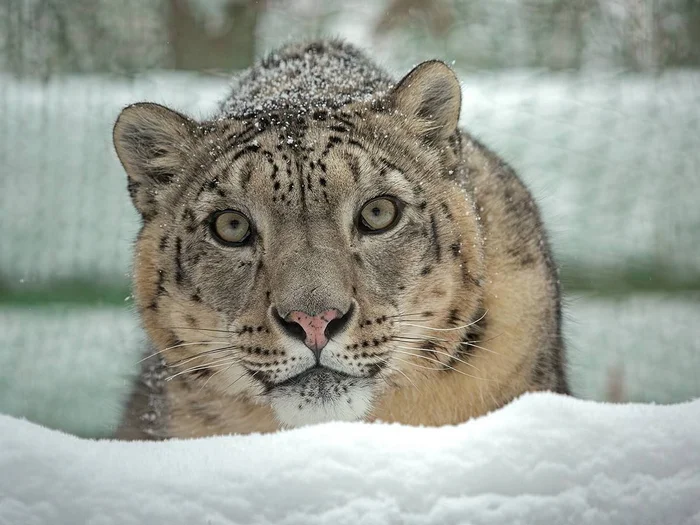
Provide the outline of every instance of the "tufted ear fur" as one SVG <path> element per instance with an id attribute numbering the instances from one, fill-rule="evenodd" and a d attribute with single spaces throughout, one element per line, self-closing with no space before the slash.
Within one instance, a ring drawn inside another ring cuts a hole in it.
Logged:
<path id="1" fill-rule="evenodd" d="M 445 63 L 435 60 L 420 63 L 396 85 L 389 95 L 390 104 L 402 115 L 407 118 L 406 124 L 418 135 L 428 142 L 436 142 L 446 139 L 456 131 L 460 114 L 461 100 L 461 91 L 459 82 L 455 74 Z"/>
<path id="2" fill-rule="evenodd" d="M 193 120 L 163 106 L 151 103 L 138 103 L 126 107 L 120 114 L 113 129 L 113 141 L 118 156 L 129 178 L 129 191 L 134 205 L 144 218 L 148 219 L 156 213 L 156 195 L 170 183 L 176 174 L 180 172 L 185 161 L 192 152 L 196 142 L 197 124 Z"/>

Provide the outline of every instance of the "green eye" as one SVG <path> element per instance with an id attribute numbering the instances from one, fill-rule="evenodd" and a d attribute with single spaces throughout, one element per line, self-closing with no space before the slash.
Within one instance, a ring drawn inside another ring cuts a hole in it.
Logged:
<path id="1" fill-rule="evenodd" d="M 211 223 L 211 230 L 214 237 L 223 244 L 231 246 L 237 246 L 246 242 L 250 236 L 251 232 L 250 222 L 242 213 L 231 210 L 217 212 L 212 216 Z"/>
<path id="2" fill-rule="evenodd" d="M 386 231 L 395 226 L 400 217 L 400 209 L 398 201 L 391 197 L 380 197 L 368 201 L 363 207 L 359 215 L 358 228 L 365 233 L 381 233 Z"/>

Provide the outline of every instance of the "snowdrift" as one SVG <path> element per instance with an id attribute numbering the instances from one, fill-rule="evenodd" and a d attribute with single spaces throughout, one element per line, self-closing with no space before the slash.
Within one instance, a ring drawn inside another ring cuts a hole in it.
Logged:
<path id="1" fill-rule="evenodd" d="M 236 436 L 158 443 L 84 440 L 6 416 L 0 416 L 0 523 L 5 524 L 244 524 L 394 524 L 505 523 L 678 524 L 700 523 L 700 400 L 672 406 L 600 404 L 548 394 L 531 394 L 492 414 L 456 427 L 414 428 L 395 425 L 334 423 L 268 435 Z"/>

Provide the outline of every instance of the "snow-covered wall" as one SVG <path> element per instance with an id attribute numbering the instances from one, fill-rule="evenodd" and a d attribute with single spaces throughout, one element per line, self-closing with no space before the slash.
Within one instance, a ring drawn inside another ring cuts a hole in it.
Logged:
<path id="1" fill-rule="evenodd" d="M 268 435 L 237 436 L 159 443 L 86 441 L 5 416 L 0 416 L 0 523 L 42 525 L 90 523 L 95 524 L 277 524 L 282 525 L 491 524 L 692 525 L 700 522 L 700 401 L 672 406 L 606 405 L 547 394 L 524 396 L 503 409 L 456 427 L 418 428 L 376 424 L 334 423 Z"/>
<path id="2" fill-rule="evenodd" d="M 657 77 L 609 74 L 583 75 L 554 75 L 529 71 L 460 76 L 464 84 L 463 124 L 510 161 L 526 180 L 541 203 L 559 257 L 565 266 L 589 267 L 601 272 L 612 267 L 665 267 L 673 278 L 698 277 L 700 209 L 696 202 L 700 191 L 700 148 L 697 143 L 700 124 L 700 73 L 674 72 Z M 192 75 L 160 74 L 131 80 L 113 77 L 54 78 L 47 85 L 0 76 L 0 239 L 0 279 L 16 287 L 58 279 L 89 279 L 102 282 L 126 282 L 132 241 L 138 222 L 127 197 L 125 177 L 111 147 L 111 127 L 120 109 L 133 101 L 149 100 L 173 106 L 199 118 L 209 115 L 226 89 L 226 79 L 203 79 Z"/>

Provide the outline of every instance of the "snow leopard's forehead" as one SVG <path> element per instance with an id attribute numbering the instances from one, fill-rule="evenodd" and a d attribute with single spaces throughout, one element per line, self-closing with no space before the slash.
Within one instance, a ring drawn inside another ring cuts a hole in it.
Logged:
<path id="1" fill-rule="evenodd" d="M 232 200 L 245 203 L 247 208 L 259 206 L 259 214 L 288 220 L 293 216 L 305 223 L 315 218 L 328 219 L 347 206 L 353 207 L 365 200 L 384 194 L 394 195 L 412 204 L 425 199 L 420 194 L 431 191 L 438 183 L 424 189 L 422 179 L 430 169 L 430 156 L 416 152 L 411 163 L 405 163 L 405 149 L 396 148 L 397 132 L 389 133 L 381 124 L 369 123 L 355 111 L 316 109 L 306 115 L 290 112 L 263 112 L 245 123 L 235 120 L 229 121 L 231 128 L 219 128 L 214 141 L 226 150 L 215 150 L 211 162 L 197 177 L 199 186 L 191 185 L 189 193 L 196 195 L 193 204 L 206 203 L 209 208 L 231 205 Z M 411 169 L 423 164 L 424 170 Z"/>

